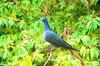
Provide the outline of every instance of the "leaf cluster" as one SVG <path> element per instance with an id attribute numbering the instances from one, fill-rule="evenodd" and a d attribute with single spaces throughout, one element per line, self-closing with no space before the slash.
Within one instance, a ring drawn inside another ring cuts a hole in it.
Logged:
<path id="1" fill-rule="evenodd" d="M 64 32 L 64 28 L 68 28 L 68 30 L 66 32 L 67 39 L 65 39 L 68 43 L 75 47 L 76 47 L 81 51 L 77 52 L 74 53 L 76 53 L 80 56 L 81 56 L 84 61 L 85 65 L 86 66 L 100 66 L 100 17 L 99 4 L 99 0 L 1 0 L 0 3 L 0 65 L 3 66 L 42 66 L 46 61 L 49 55 L 49 53 L 48 49 L 50 48 L 50 44 L 49 43 L 44 41 L 43 36 L 43 24 L 37 21 L 42 17 L 47 17 L 47 18 L 52 29 L 59 35 Z M 47 64 L 47 66 L 82 66 L 81 62 L 80 60 L 75 58 L 72 56 L 71 55 L 70 51 L 66 50 L 62 48 L 59 48 L 54 51 L 53 52 L 52 58 Z"/>

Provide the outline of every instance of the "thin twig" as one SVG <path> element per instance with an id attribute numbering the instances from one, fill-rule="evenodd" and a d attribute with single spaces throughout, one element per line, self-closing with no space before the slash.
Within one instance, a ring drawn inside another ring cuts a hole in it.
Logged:
<path id="1" fill-rule="evenodd" d="M 49 59 L 52 61 L 54 61 L 58 63 L 62 63 L 60 62 L 58 62 L 58 61 L 54 59 Z"/>
<path id="2" fill-rule="evenodd" d="M 46 65 L 50 59 L 52 54 L 52 50 L 51 49 L 50 54 L 47 60 L 44 64 L 43 66 L 47 66 Z"/>

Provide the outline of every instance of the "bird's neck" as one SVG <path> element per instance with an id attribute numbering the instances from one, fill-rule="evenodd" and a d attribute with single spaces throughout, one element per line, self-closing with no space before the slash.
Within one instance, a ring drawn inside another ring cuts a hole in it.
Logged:
<path id="1" fill-rule="evenodd" d="M 52 30 L 51 29 L 49 25 L 48 22 L 45 22 L 44 25 L 44 31 Z"/>

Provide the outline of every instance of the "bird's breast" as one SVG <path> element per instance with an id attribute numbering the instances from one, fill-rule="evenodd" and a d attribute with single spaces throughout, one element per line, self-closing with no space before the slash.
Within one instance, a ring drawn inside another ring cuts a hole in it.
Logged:
<path id="1" fill-rule="evenodd" d="M 44 34 L 44 40 L 47 40 L 46 31 Z"/>
<path id="2" fill-rule="evenodd" d="M 51 35 L 50 31 L 46 31 L 44 34 L 44 38 L 47 42 L 48 41 L 51 39 Z"/>
<path id="3" fill-rule="evenodd" d="M 44 40 L 47 40 L 47 38 L 44 33 Z"/>

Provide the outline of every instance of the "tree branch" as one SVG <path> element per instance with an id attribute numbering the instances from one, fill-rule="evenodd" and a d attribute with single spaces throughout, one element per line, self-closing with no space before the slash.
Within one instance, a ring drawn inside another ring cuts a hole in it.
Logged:
<path id="1" fill-rule="evenodd" d="M 46 65 L 50 59 L 52 54 L 52 50 L 51 49 L 50 54 L 47 60 L 44 64 L 43 66 L 47 66 Z"/>

